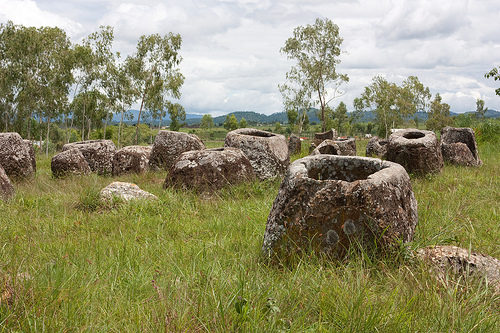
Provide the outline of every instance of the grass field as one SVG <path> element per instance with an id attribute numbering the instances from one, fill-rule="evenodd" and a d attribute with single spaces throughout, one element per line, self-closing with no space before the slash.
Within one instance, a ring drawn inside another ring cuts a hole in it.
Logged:
<path id="1" fill-rule="evenodd" d="M 49 159 L 39 155 L 35 180 L 16 184 L 17 195 L 10 203 L 0 202 L 0 332 L 338 332 L 500 332 L 500 296 L 481 280 L 466 280 L 450 275 L 443 281 L 436 280 L 426 267 L 409 256 L 394 258 L 359 255 L 346 262 L 330 262 L 318 256 L 300 259 L 291 268 L 267 264 L 260 253 L 267 217 L 279 187 L 279 182 L 255 182 L 224 190 L 212 197 L 200 197 L 194 193 L 161 188 L 166 173 L 152 173 L 114 178 L 94 175 L 64 179 L 52 179 Z M 408 246 L 412 249 L 434 244 L 453 244 L 500 258 L 500 153 L 497 145 L 485 143 L 478 148 L 484 164 L 481 168 L 463 168 L 446 165 L 441 175 L 411 179 L 419 207 L 419 220 L 414 241 Z M 159 197 L 159 202 L 104 205 L 98 201 L 98 190 L 116 180 L 132 182 Z M 358 143 L 358 154 L 364 156 L 365 141 Z"/>

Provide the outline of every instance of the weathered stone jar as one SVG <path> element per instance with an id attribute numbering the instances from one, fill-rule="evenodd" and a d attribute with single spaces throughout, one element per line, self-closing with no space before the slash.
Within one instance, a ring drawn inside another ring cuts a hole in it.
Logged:
<path id="1" fill-rule="evenodd" d="M 177 186 L 175 187 L 195 189 L 200 192 L 213 192 L 229 185 L 236 185 L 242 182 L 255 180 L 255 175 L 252 167 L 247 157 L 241 150 L 236 148 L 227 147 L 225 148 L 219 148 L 189 151 L 182 154 L 176 159 L 165 180 L 164 187 Z"/>
<path id="2" fill-rule="evenodd" d="M 387 147 L 386 157 L 388 161 L 396 162 L 404 167 L 408 173 L 412 173 L 418 175 L 424 175 L 430 173 L 440 173 L 444 165 L 442 154 L 435 132 L 415 129 L 406 129 L 395 132 L 391 135 Z"/>
<path id="3" fill-rule="evenodd" d="M 230 131 L 226 136 L 224 147 L 230 147 L 239 148 L 248 158 L 258 179 L 262 180 L 273 179 L 279 177 L 283 177 L 289 165 L 289 157 L 287 141 L 285 136 L 255 129 L 247 128 Z"/>
<path id="4" fill-rule="evenodd" d="M 478 149 L 475 136 L 475 133 L 473 129 L 467 127 L 463 128 L 446 127 L 441 130 L 441 151 L 444 160 L 454 164 L 465 166 L 479 166 L 483 164 L 478 155 Z"/>
<path id="5" fill-rule="evenodd" d="M 262 248 L 264 255 L 273 258 L 287 259 L 296 254 L 307 252 L 322 252 L 333 258 L 341 258 L 348 254 L 353 244 L 359 244 L 367 250 L 373 250 L 375 246 L 379 249 L 387 250 L 401 242 L 410 242 L 413 238 L 418 219 L 416 202 L 409 177 L 404 168 L 398 164 L 373 158 L 329 155 L 315 155 L 300 159 L 291 164 L 274 202 L 268 218 Z"/>

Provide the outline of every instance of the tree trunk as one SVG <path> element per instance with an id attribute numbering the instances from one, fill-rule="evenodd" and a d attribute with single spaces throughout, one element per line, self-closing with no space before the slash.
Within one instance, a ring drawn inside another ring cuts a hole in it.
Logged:
<path id="1" fill-rule="evenodd" d="M 106 130 L 108 117 L 108 113 L 106 111 L 105 121 L 103 135 L 103 139 L 106 140 Z"/>
<path id="2" fill-rule="evenodd" d="M 141 105 L 138 117 L 138 119 L 136 127 L 135 144 L 136 146 L 138 143 L 138 136 L 140 121 L 142 112 L 146 93 L 144 92 L 143 96 L 142 97 Z"/>
<path id="3" fill-rule="evenodd" d="M 82 120 L 82 141 L 84 141 L 85 123 L 85 118 L 86 100 L 84 99 L 83 111 Z"/>
<path id="4" fill-rule="evenodd" d="M 46 145 L 46 156 L 48 156 L 49 144 L 49 139 L 50 123 L 50 112 L 47 118 L 47 128 Z"/>
<path id="5" fill-rule="evenodd" d="M 119 123 L 118 142 L 118 149 L 121 149 L 121 139 L 123 128 L 123 120 L 124 116 L 123 105 L 122 107 L 121 116 L 120 125 Z"/>

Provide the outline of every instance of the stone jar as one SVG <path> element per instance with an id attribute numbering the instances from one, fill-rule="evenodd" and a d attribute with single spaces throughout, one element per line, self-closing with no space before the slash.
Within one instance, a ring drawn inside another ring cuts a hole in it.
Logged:
<path id="1" fill-rule="evenodd" d="M 289 157 L 287 141 L 285 136 L 260 130 L 248 128 L 231 131 L 226 135 L 224 147 L 232 147 L 241 149 L 248 158 L 258 179 L 263 180 L 272 179 L 284 176 L 289 164 Z"/>
<path id="2" fill-rule="evenodd" d="M 413 239 L 418 219 L 417 204 L 409 177 L 404 168 L 398 164 L 373 158 L 329 155 L 314 155 L 300 159 L 291 164 L 279 190 L 268 217 L 262 248 L 263 254 L 267 257 L 285 260 L 297 254 L 313 252 L 321 252 L 333 258 L 344 258 L 351 250 L 361 247 L 367 250 L 389 250 L 402 242 L 406 243 Z"/>
<path id="3" fill-rule="evenodd" d="M 164 187 L 174 186 L 182 188 L 194 189 L 200 192 L 213 192 L 229 185 L 236 185 L 243 182 L 255 180 L 255 175 L 250 162 L 247 157 L 240 149 L 228 147 L 223 148 L 219 148 L 191 151 L 181 154 L 174 163 L 165 180 Z"/>
<path id="4" fill-rule="evenodd" d="M 395 162 L 402 165 L 406 169 L 408 173 L 412 173 L 421 176 L 429 173 L 434 174 L 440 173 L 444 165 L 442 154 L 437 137 L 434 132 L 415 129 L 406 129 L 395 132 L 391 135 L 387 147 L 386 157 L 388 161 Z"/>

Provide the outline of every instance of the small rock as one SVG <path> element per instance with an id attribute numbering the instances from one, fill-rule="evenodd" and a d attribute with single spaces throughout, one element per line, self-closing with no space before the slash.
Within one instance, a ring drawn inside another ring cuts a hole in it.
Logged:
<path id="1" fill-rule="evenodd" d="M 158 200 L 158 197 L 146 191 L 142 190 L 135 184 L 123 182 L 114 182 L 109 185 L 100 191 L 100 196 L 101 200 L 106 201 L 112 201 L 114 197 L 116 197 L 125 201 L 138 200 Z"/>

